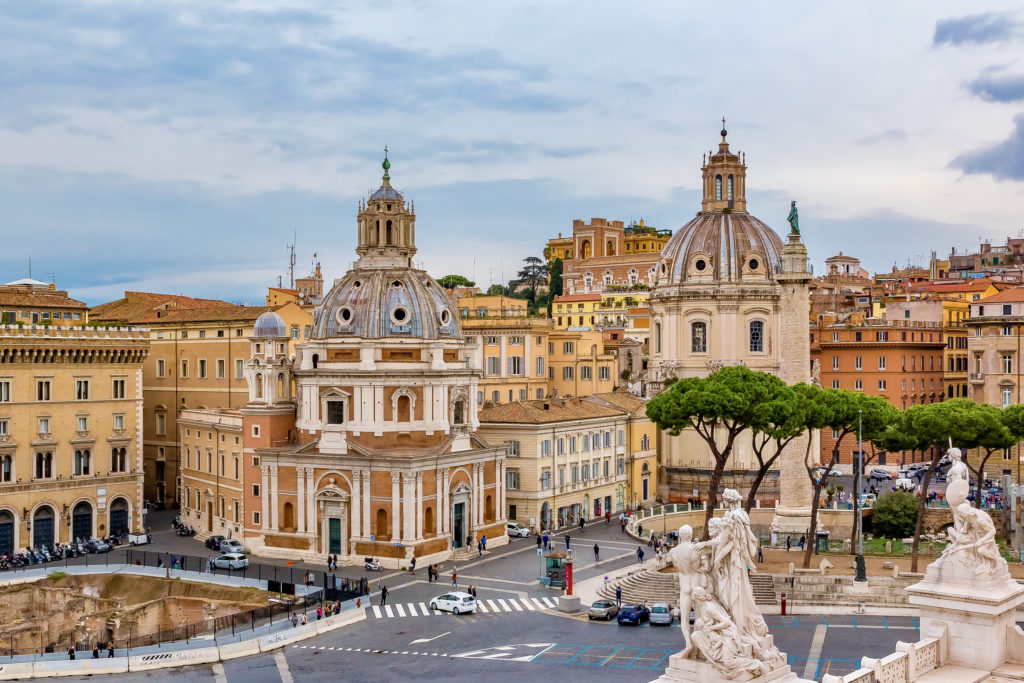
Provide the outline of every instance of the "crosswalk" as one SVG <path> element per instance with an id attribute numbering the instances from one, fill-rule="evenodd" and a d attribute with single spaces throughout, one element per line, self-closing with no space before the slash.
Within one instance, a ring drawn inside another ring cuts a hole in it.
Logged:
<path id="1" fill-rule="evenodd" d="M 477 614 L 498 614 L 510 612 L 535 612 L 549 610 L 557 608 L 557 604 L 553 599 L 546 598 L 518 598 L 481 599 L 477 601 Z M 401 618 L 442 615 L 450 613 L 437 610 L 430 610 L 426 602 L 407 602 L 381 606 L 375 605 L 367 608 L 367 617 L 371 614 L 376 618 Z"/>

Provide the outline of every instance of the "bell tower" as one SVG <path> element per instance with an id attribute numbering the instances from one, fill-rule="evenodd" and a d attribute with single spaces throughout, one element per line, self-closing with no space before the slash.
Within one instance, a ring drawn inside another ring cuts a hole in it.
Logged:
<path id="1" fill-rule="evenodd" d="M 402 268 L 412 267 L 412 257 L 416 253 L 415 240 L 415 217 L 413 205 L 407 206 L 402 194 L 391 186 L 389 171 L 391 166 L 385 146 L 385 158 L 382 164 L 383 172 L 382 185 L 365 200 L 360 202 L 358 216 L 358 245 L 356 251 L 360 257 L 355 265 L 356 269 Z"/>
<path id="2" fill-rule="evenodd" d="M 721 139 L 717 153 L 709 152 L 702 164 L 703 186 L 702 212 L 728 210 L 746 212 L 745 189 L 745 177 L 746 169 L 744 156 L 730 152 L 724 118 L 722 122 Z"/>

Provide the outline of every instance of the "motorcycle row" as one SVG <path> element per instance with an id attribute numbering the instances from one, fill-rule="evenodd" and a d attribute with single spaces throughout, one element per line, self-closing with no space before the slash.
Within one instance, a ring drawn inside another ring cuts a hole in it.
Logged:
<path id="1" fill-rule="evenodd" d="M 196 530 L 185 524 L 180 517 L 175 517 L 172 523 L 175 530 L 176 535 L 181 536 L 196 536 Z"/>
<path id="2" fill-rule="evenodd" d="M 115 535 L 110 537 L 85 539 L 81 538 L 69 543 L 59 543 L 40 546 L 35 548 L 27 547 L 24 552 L 0 555 L 0 570 L 4 570 L 48 563 L 65 559 L 81 557 L 90 554 L 109 552 L 112 546 L 116 546 L 122 543 L 122 537 Z"/>

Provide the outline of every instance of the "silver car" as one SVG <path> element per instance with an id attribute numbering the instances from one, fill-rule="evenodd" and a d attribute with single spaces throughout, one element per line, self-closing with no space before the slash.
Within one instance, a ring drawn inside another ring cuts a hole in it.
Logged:
<path id="1" fill-rule="evenodd" d="M 659 602 L 652 605 L 649 621 L 650 625 L 672 625 L 673 621 L 672 609 L 668 603 L 663 602 Z"/>
<path id="2" fill-rule="evenodd" d="M 617 604 L 613 601 L 607 600 L 598 600 L 593 602 L 588 611 L 588 620 L 598 619 L 608 621 L 617 616 L 618 610 Z"/>

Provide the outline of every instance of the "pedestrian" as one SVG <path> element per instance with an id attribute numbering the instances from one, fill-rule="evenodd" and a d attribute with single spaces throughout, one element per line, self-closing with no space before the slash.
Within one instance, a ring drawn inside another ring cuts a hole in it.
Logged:
<path id="1" fill-rule="evenodd" d="M 579 522 L 579 527 L 581 531 L 584 529 L 585 521 L 583 517 L 581 515 Z"/>
<path id="2" fill-rule="evenodd" d="M 341 602 L 339 598 L 336 602 L 335 600 L 333 613 L 335 614 L 339 614 L 341 610 Z"/>
<path id="3" fill-rule="evenodd" d="M 637 529 L 637 531 L 638 537 L 642 539 L 643 535 L 643 528 L 642 524 L 638 524 Z"/>
<path id="4" fill-rule="evenodd" d="M 757 560 L 758 563 L 764 563 L 763 549 L 761 545 L 759 543 L 758 547 Z"/>
<path id="5" fill-rule="evenodd" d="M 207 566 L 207 570 L 210 574 L 214 571 L 214 559 L 211 555 L 208 559 Z"/>
<path id="6" fill-rule="evenodd" d="M 176 556 L 172 556 L 171 567 L 173 569 L 177 569 L 177 561 L 178 563 Z"/>
<path id="7" fill-rule="evenodd" d="M 472 535 L 467 535 L 466 541 L 466 545 L 469 549 L 473 547 L 473 539 Z"/>
<path id="8" fill-rule="evenodd" d="M 543 549 L 546 551 L 550 550 L 549 549 L 549 537 L 547 533 L 546 532 L 543 536 Z"/>
<path id="9" fill-rule="evenodd" d="M 386 586 L 382 584 L 380 591 L 380 605 L 382 606 L 386 604 L 388 594 L 388 590 Z"/>
<path id="10" fill-rule="evenodd" d="M 98 643 L 96 643 L 93 648 L 92 655 L 93 659 L 99 659 L 100 657 L 99 652 L 99 648 Z"/>
<path id="11" fill-rule="evenodd" d="M 638 562 L 642 563 L 643 561 L 644 556 L 644 552 L 640 546 L 638 546 L 637 550 L 637 554 Z"/>
<path id="12" fill-rule="evenodd" d="M 568 550 L 570 547 L 570 543 L 571 539 L 569 534 L 567 533 L 566 532 L 565 539 L 566 549 Z"/>
<path id="13" fill-rule="evenodd" d="M 318 606 L 316 612 L 316 620 L 320 620 L 322 618 L 323 614 L 323 608 L 320 606 Z"/>
<path id="14" fill-rule="evenodd" d="M 594 549 L 594 553 L 595 563 L 599 561 L 599 545 L 595 542 Z"/>
<path id="15" fill-rule="evenodd" d="M 623 534 L 625 531 L 626 525 L 626 521 L 625 518 L 621 517 L 620 518 L 620 530 Z"/>
<path id="16" fill-rule="evenodd" d="M 115 655 L 115 650 L 113 641 L 108 641 L 107 646 L 107 657 L 112 659 Z"/>
<path id="17" fill-rule="evenodd" d="M 300 625 L 304 625 L 308 624 L 307 614 L 303 613 L 300 618 Z"/>
<path id="18" fill-rule="evenodd" d="M 75 648 L 73 644 L 68 650 L 68 654 L 69 660 L 75 660 Z"/>
<path id="19" fill-rule="evenodd" d="M 606 525 L 610 525 L 610 522 L 611 516 L 610 512 L 606 512 L 605 515 L 606 521 Z"/>
<path id="20" fill-rule="evenodd" d="M 337 569 L 337 564 L 338 560 L 336 552 L 333 556 L 333 566 L 332 568 L 335 572 Z"/>
<path id="21" fill-rule="evenodd" d="M 537 543 L 538 550 L 542 549 L 543 542 L 542 538 L 539 534 L 537 537 L 536 543 Z"/>
<path id="22" fill-rule="evenodd" d="M 621 606 L 622 600 L 622 591 L 621 586 L 617 586 L 616 589 L 616 602 L 617 606 Z"/>
<path id="23" fill-rule="evenodd" d="M 476 600 L 477 596 L 477 589 L 474 584 L 471 589 L 471 594 Z"/>
<path id="24" fill-rule="evenodd" d="M 412 557 L 410 561 L 410 574 L 414 574 L 415 573 L 416 561 L 415 557 Z"/>
<path id="25" fill-rule="evenodd" d="M 477 544 L 478 556 L 482 558 L 483 549 L 483 545 L 482 541 L 478 541 Z"/>
<path id="26" fill-rule="evenodd" d="M 806 536 L 802 535 L 798 543 L 798 548 L 802 550 L 804 547 L 806 540 Z"/>
<path id="27" fill-rule="evenodd" d="M 453 569 L 451 576 L 452 585 L 453 587 L 457 587 L 457 573 L 455 569 Z"/>
<path id="28" fill-rule="evenodd" d="M 791 537 L 787 535 L 786 544 L 787 552 L 790 552 L 791 546 Z"/>
<path id="29" fill-rule="evenodd" d="M 481 542 L 483 550 L 486 551 L 486 546 L 487 538 L 485 534 L 481 539 Z"/>
<path id="30" fill-rule="evenodd" d="M 291 621 L 293 625 L 293 628 L 297 627 L 299 619 L 297 615 L 294 612 L 291 616 Z"/>
<path id="31" fill-rule="evenodd" d="M 332 564 L 332 556 L 328 554 L 327 561 L 327 572 L 331 572 Z"/>

